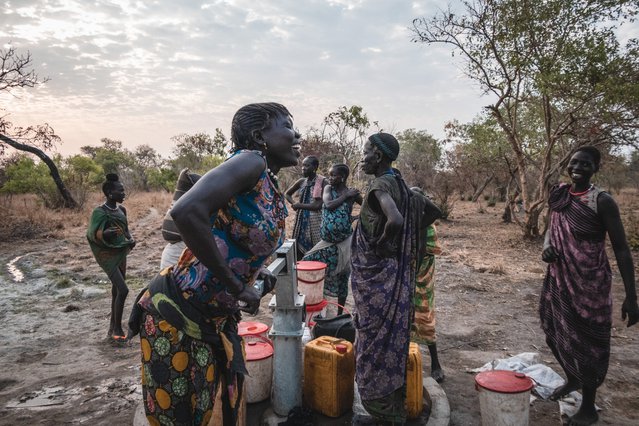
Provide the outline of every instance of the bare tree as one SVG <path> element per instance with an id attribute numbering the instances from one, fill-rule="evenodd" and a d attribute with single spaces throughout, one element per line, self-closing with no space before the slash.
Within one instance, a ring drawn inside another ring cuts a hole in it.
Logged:
<path id="1" fill-rule="evenodd" d="M 2 108 L 0 114 L 0 155 L 4 155 L 7 146 L 36 155 L 46 164 L 62 198 L 64 207 L 74 208 L 78 205 L 62 181 L 57 167 L 53 161 L 44 151 L 53 148 L 60 140 L 51 127 L 47 124 L 24 127 L 14 126 Z M 0 92 L 5 92 L 13 95 L 14 89 L 31 88 L 48 81 L 48 78 L 40 78 L 32 68 L 32 59 L 30 53 L 19 55 L 12 46 L 6 49 L 0 49 Z"/>

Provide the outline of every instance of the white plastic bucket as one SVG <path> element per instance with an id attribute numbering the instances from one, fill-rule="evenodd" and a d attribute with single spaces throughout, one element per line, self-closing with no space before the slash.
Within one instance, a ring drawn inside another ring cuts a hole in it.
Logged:
<path id="1" fill-rule="evenodd" d="M 479 373 L 475 378 L 475 386 L 479 393 L 480 407 L 482 425 L 489 426 L 520 426 L 529 424 L 530 391 L 534 385 L 533 381 L 523 373 L 504 370 L 493 370 Z"/>
<path id="2" fill-rule="evenodd" d="M 273 363 L 273 349 L 272 344 L 269 339 L 258 337 L 253 338 L 245 343 L 246 359 L 246 367 L 248 374 L 246 377 L 246 399 L 247 403 L 254 403 L 269 399 L 272 385 Z"/>
<path id="3" fill-rule="evenodd" d="M 321 302 L 323 298 L 323 293 L 326 264 L 318 261 L 297 261 L 297 271 L 298 291 L 306 296 L 305 301 L 307 305 L 313 305 Z"/>

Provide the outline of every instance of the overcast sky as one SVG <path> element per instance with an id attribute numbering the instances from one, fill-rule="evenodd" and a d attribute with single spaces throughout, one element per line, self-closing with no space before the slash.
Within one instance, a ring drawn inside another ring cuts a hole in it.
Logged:
<path id="1" fill-rule="evenodd" d="M 8 118 L 19 125 L 49 123 L 63 140 L 58 150 L 64 154 L 78 153 L 81 145 L 98 145 L 101 138 L 118 139 L 131 149 L 140 144 L 150 144 L 166 157 L 170 153 L 172 136 L 182 133 L 206 132 L 212 135 L 217 126 L 229 137 L 231 117 L 240 106 L 253 102 L 274 101 L 285 104 L 294 116 L 295 125 L 303 132 L 341 106 L 359 105 L 387 131 L 396 132 L 412 127 L 443 138 L 443 125 L 450 120 L 470 121 L 490 99 L 480 99 L 480 89 L 460 73 L 461 64 L 446 47 L 412 43 L 409 28 L 414 17 L 430 16 L 449 2 L 440 0 L 413 1 L 399 0 L 139 0 L 5 0 L 0 9 L 0 42 L 4 49 L 10 44 L 21 53 L 31 52 L 37 74 L 52 79 L 45 85 L 13 97 L 1 96 L 0 105 L 12 115 Z"/>

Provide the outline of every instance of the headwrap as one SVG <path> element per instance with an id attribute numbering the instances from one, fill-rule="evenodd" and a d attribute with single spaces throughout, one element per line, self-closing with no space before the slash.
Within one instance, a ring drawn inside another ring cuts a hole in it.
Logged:
<path id="1" fill-rule="evenodd" d="M 391 161 L 395 161 L 399 154 L 399 143 L 395 137 L 387 133 L 380 133 L 382 132 L 371 135 L 369 138 L 369 141 L 384 153 Z"/>

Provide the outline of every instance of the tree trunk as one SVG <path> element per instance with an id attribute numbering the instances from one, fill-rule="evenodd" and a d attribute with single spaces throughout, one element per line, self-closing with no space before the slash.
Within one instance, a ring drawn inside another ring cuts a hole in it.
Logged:
<path id="1" fill-rule="evenodd" d="M 493 180 L 494 176 L 495 175 L 492 175 L 486 179 L 483 183 L 475 192 L 472 197 L 471 201 L 476 202 L 483 192 L 489 183 Z"/>
<path id="2" fill-rule="evenodd" d="M 540 236 L 539 229 L 539 217 L 543 209 L 538 206 L 535 206 L 528 211 L 526 215 L 526 220 L 524 230 L 525 228 L 525 236 L 527 237 L 534 238 Z"/>
<path id="3" fill-rule="evenodd" d="M 69 208 L 77 208 L 78 205 L 64 184 L 61 178 L 56 165 L 43 151 L 30 145 L 20 143 L 0 133 L 0 141 L 6 142 L 9 145 L 17 150 L 24 151 L 34 154 L 44 162 L 50 170 L 50 174 L 56 185 L 64 201 L 64 207 Z"/>

